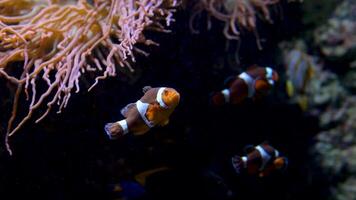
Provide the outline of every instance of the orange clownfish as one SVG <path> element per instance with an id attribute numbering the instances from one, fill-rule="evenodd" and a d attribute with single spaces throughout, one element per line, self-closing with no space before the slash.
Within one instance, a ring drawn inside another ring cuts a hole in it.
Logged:
<path id="1" fill-rule="evenodd" d="M 263 177 L 268 175 L 277 170 L 282 170 L 286 168 L 288 164 L 288 158 L 280 156 L 280 152 L 265 142 L 257 146 L 249 146 L 245 149 L 247 154 L 246 156 L 238 156 L 236 155 L 232 157 L 231 162 L 232 160 L 232 166 L 239 175 L 244 169 L 250 175 L 257 175 Z"/>
<path id="2" fill-rule="evenodd" d="M 161 87 L 154 88 L 147 86 L 143 88 L 144 94 L 142 98 L 135 103 L 131 103 L 126 106 L 121 110 L 121 114 L 125 117 L 125 119 L 112 123 L 107 123 L 105 126 L 105 130 L 110 139 L 116 139 L 120 137 L 129 133 L 136 135 L 140 135 L 144 134 L 157 125 L 162 126 L 166 126 L 169 122 L 169 118 L 172 113 L 176 107 L 179 103 L 180 99 L 180 95 L 175 89 L 171 88 Z"/>
<path id="3" fill-rule="evenodd" d="M 227 81 L 228 88 L 216 93 L 212 97 L 212 104 L 217 106 L 229 103 L 233 104 L 237 104 L 243 101 L 246 97 L 251 98 L 258 98 L 265 95 L 279 78 L 278 73 L 269 67 L 263 68 L 265 67 L 260 67 L 256 65 L 252 65 L 254 66 L 249 67 L 247 71 L 242 73 L 239 75 Z"/>

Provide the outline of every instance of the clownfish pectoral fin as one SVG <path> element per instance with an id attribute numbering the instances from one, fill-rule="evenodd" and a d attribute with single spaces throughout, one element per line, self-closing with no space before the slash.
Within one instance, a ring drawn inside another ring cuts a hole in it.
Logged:
<path id="1" fill-rule="evenodd" d="M 255 150 L 255 147 L 252 145 L 246 145 L 243 150 L 246 154 L 247 154 Z"/>
<path id="2" fill-rule="evenodd" d="M 145 93 L 149 90 L 153 88 L 150 86 L 145 86 L 145 88 L 144 86 L 142 90 L 143 92 L 144 93 Z"/>
<path id="3" fill-rule="evenodd" d="M 266 176 L 267 175 L 263 172 L 261 172 L 257 175 L 260 175 L 258 176 L 262 178 Z"/>
<path id="4" fill-rule="evenodd" d="M 129 110 L 135 106 L 135 103 L 131 103 L 125 106 L 125 107 L 121 109 L 120 113 L 125 117 L 127 117 L 127 114 Z"/>
<path id="5" fill-rule="evenodd" d="M 228 77 L 224 80 L 223 86 L 224 85 L 226 87 L 230 87 L 235 80 L 236 80 L 236 76 L 230 76 Z"/>
<path id="6" fill-rule="evenodd" d="M 287 166 L 288 168 L 288 158 L 286 157 L 279 157 L 275 159 L 273 163 L 276 169 L 283 171 L 286 170 Z"/>

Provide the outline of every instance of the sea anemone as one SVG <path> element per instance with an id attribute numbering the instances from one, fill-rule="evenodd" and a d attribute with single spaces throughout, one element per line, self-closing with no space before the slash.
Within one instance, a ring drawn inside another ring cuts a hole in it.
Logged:
<path id="1" fill-rule="evenodd" d="M 40 0 L 0 0 L 0 75 L 17 85 L 17 89 L 14 99 L 12 115 L 8 122 L 6 138 L 7 149 L 11 153 L 8 143 L 8 138 L 21 128 L 31 117 L 36 109 L 46 103 L 48 109 L 35 121 L 38 122 L 44 118 L 56 103 L 59 107 L 59 112 L 67 105 L 73 90 L 79 91 L 79 79 L 84 73 L 91 72 L 96 73 L 95 81 L 89 90 L 93 88 L 101 79 L 116 75 L 117 65 L 133 70 L 129 62 L 135 62 L 135 54 L 148 54 L 134 45 L 139 44 L 150 45 L 157 43 L 145 38 L 143 31 L 150 30 L 168 32 L 164 27 L 173 21 L 172 17 L 177 0 L 95 0 L 91 1 L 83 0 L 74 1 Z M 19 99 L 23 91 L 30 103 L 28 114 L 14 127 Z M 23 63 L 20 76 L 14 75 L 11 71 L 18 66 L 13 63 L 18 62 Z M 38 94 L 36 84 L 45 81 L 47 89 L 42 93 Z"/>

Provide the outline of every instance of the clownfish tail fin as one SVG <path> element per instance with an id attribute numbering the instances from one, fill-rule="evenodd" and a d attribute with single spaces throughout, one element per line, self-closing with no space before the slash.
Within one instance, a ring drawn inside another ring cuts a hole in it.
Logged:
<path id="1" fill-rule="evenodd" d="M 225 104 L 226 102 L 225 103 L 225 98 L 223 94 L 220 92 L 214 92 L 209 95 L 210 96 L 209 99 L 210 99 L 209 103 L 214 106 L 221 106 Z"/>
<path id="2" fill-rule="evenodd" d="M 234 169 L 237 174 L 241 174 L 241 172 L 245 167 L 246 169 L 246 162 L 247 158 L 246 157 L 234 156 L 233 156 L 231 160 L 232 161 L 232 165 Z"/>
<path id="3" fill-rule="evenodd" d="M 105 124 L 105 125 L 104 129 L 106 133 L 109 137 L 109 139 L 113 140 L 117 139 L 122 136 L 128 133 L 128 126 L 126 120 L 122 120 L 114 123 L 109 123 Z"/>
<path id="4" fill-rule="evenodd" d="M 113 134 L 115 127 L 113 126 L 119 126 L 114 124 L 116 123 L 107 123 L 106 125 L 105 123 L 104 129 L 106 133 L 110 140 L 111 139 L 112 140 L 116 138 L 112 135 L 115 135 Z"/>

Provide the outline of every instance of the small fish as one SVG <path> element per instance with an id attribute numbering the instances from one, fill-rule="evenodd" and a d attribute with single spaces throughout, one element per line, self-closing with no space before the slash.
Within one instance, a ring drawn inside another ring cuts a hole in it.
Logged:
<path id="1" fill-rule="evenodd" d="M 290 97 L 292 102 L 296 102 L 300 106 L 302 110 L 306 111 L 308 107 L 308 99 L 306 93 L 307 87 L 314 75 L 316 67 L 316 63 L 315 59 L 311 56 L 298 49 L 294 49 L 286 53 L 285 58 L 284 64 L 286 68 L 286 73 L 287 77 L 286 84 L 286 94 Z"/>
<path id="2" fill-rule="evenodd" d="M 296 93 L 304 93 L 307 85 L 313 75 L 315 70 L 314 69 L 315 64 L 313 58 L 307 54 L 298 49 L 294 49 L 287 53 L 284 63 L 285 62 L 287 78 L 288 78 L 286 85 L 287 90 L 287 94 L 291 97 Z"/>
<path id="3" fill-rule="evenodd" d="M 131 133 L 135 135 L 143 135 L 153 127 L 157 126 L 166 126 L 169 122 L 169 118 L 172 113 L 176 107 L 179 103 L 180 99 L 180 95 L 175 89 L 171 88 L 161 87 L 154 88 L 147 86 L 143 88 L 144 94 L 142 98 L 136 102 L 129 104 L 121 110 L 121 114 L 125 117 L 125 119 L 112 123 L 107 123 L 105 126 L 105 130 L 110 139 L 115 139 L 119 138 L 124 135 Z"/>
<path id="4" fill-rule="evenodd" d="M 251 145 L 246 147 L 245 150 L 247 155 L 242 157 L 237 155 L 233 156 L 231 160 L 232 162 L 232 166 L 239 175 L 244 169 L 250 175 L 257 175 L 261 177 L 264 177 L 268 175 L 277 170 L 282 170 L 286 168 L 288 164 L 288 158 L 280 156 L 279 151 L 274 148 L 266 142 L 265 142 L 257 146 L 253 146 Z"/>
<path id="5" fill-rule="evenodd" d="M 244 72 L 237 76 L 231 78 L 226 81 L 228 88 L 214 94 L 211 100 L 213 105 L 217 106 L 229 103 L 233 104 L 237 104 L 242 102 L 246 98 L 252 98 L 257 99 L 261 97 L 266 95 L 274 84 L 279 78 L 278 73 L 269 67 L 263 68 L 265 67 L 261 67 L 254 65 L 250 67 Z"/>

